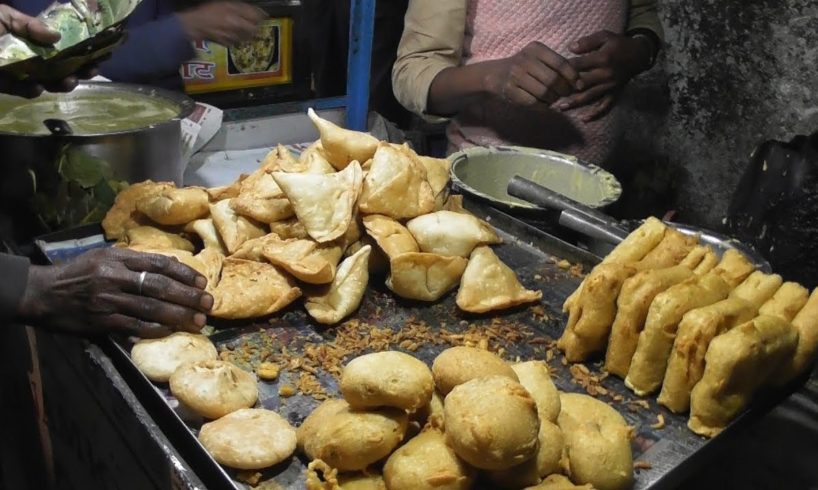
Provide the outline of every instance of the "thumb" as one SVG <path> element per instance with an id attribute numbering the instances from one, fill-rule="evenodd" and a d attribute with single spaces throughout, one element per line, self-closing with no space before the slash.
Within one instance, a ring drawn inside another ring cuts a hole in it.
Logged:
<path id="1" fill-rule="evenodd" d="M 53 44 L 60 40 L 61 36 L 59 32 L 50 30 L 46 25 L 37 19 L 29 18 L 27 22 L 22 27 L 22 31 L 18 35 L 37 43 L 48 45 Z"/>
<path id="2" fill-rule="evenodd" d="M 597 50 L 602 47 L 608 38 L 610 32 L 602 30 L 581 38 L 572 44 L 570 47 L 571 52 L 578 55 L 585 54 Z"/>

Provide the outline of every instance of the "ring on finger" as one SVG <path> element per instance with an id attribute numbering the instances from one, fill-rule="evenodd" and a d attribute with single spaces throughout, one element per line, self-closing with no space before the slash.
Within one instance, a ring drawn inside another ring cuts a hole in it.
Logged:
<path id="1" fill-rule="evenodd" d="M 147 275 L 147 271 L 142 271 L 139 276 L 138 283 L 138 295 L 142 296 L 143 292 L 143 286 L 145 279 Z"/>

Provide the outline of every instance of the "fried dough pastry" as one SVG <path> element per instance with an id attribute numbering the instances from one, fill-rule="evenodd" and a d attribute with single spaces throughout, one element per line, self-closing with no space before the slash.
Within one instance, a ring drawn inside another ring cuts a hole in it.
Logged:
<path id="1" fill-rule="evenodd" d="M 232 199 L 226 199 L 210 205 L 210 210 L 214 225 L 219 233 L 222 240 L 229 253 L 234 253 L 247 240 L 263 236 L 267 233 L 261 224 L 235 213 L 231 206 Z"/>
<path id="2" fill-rule="evenodd" d="M 795 317 L 807 302 L 809 296 L 809 292 L 806 288 L 795 282 L 784 282 L 771 298 L 762 305 L 759 309 L 759 315 L 772 316 L 777 316 L 788 322 L 792 322 Z"/>
<path id="3" fill-rule="evenodd" d="M 472 215 L 463 205 L 463 196 L 459 194 L 450 194 L 443 205 L 441 210 L 449 211 L 459 213 L 465 214 Z"/>
<path id="4" fill-rule="evenodd" d="M 306 296 L 305 307 L 309 315 L 318 322 L 324 324 L 335 324 L 355 311 L 359 306 L 363 298 L 369 278 L 368 263 L 371 247 L 365 246 L 353 255 L 345 259 L 338 268 L 332 283 L 315 293 Z"/>
<path id="5" fill-rule="evenodd" d="M 780 288 L 783 281 L 780 275 L 774 274 L 766 274 L 760 271 L 756 271 L 751 274 L 729 294 L 730 298 L 740 299 L 752 304 L 757 311 L 765 302 L 771 299 Z"/>
<path id="6" fill-rule="evenodd" d="M 359 240 L 349 245 L 344 252 L 344 257 L 348 257 L 355 254 L 363 247 L 368 246 L 372 249 L 370 253 L 368 264 L 369 272 L 370 276 L 375 275 L 379 276 L 384 275 L 389 271 L 389 260 L 384 253 L 378 246 L 374 239 L 367 235 Z"/>
<path id="7" fill-rule="evenodd" d="M 447 211 L 439 211 L 434 213 L 423 215 L 408 221 L 406 226 L 417 241 L 421 251 L 447 256 L 454 256 L 469 257 L 476 246 L 501 243 L 501 239 L 490 224 L 471 215 Z"/>
<path id="8" fill-rule="evenodd" d="M 405 411 L 387 407 L 362 411 L 352 410 L 344 400 L 331 399 L 324 402 L 311 413 L 297 430 L 298 445 L 310 459 L 319 459 L 341 472 L 364 470 L 370 465 L 388 456 L 401 443 L 407 427 L 408 417 Z"/>
<path id="9" fill-rule="evenodd" d="M 433 362 L 432 371 L 436 387 L 444 397 L 455 387 L 476 378 L 492 376 L 504 376 L 516 382 L 520 381 L 515 372 L 503 359 L 491 352 L 473 347 L 455 346 L 442 351 Z"/>
<path id="10" fill-rule="evenodd" d="M 740 252 L 734 249 L 729 249 L 724 252 L 718 265 L 712 270 L 716 273 L 729 285 L 731 289 L 736 287 L 743 282 L 755 270 L 755 266 Z"/>
<path id="11" fill-rule="evenodd" d="M 291 204 L 282 190 L 276 182 L 272 175 L 272 170 L 262 167 L 251 174 L 247 179 L 242 182 L 239 194 L 229 202 L 232 208 L 236 213 L 263 223 L 271 223 L 292 217 L 294 212 Z"/>
<path id="12" fill-rule="evenodd" d="M 806 370 L 814 360 L 818 347 L 818 288 L 810 296 L 807 302 L 791 322 L 799 334 L 797 347 L 791 362 L 786 362 L 776 377 L 777 384 L 781 385 L 785 384 Z"/>
<path id="13" fill-rule="evenodd" d="M 490 376 L 470 380 L 453 388 L 444 400 L 444 415 L 447 441 L 459 457 L 476 468 L 488 470 L 504 470 L 523 463 L 536 456 L 538 448 L 539 421 L 535 402 L 522 385 L 505 376 Z"/>
<path id="14" fill-rule="evenodd" d="M 541 300 L 542 292 L 538 291 L 527 290 L 519 281 L 513 270 L 503 263 L 489 246 L 481 246 L 474 249 L 461 279 L 460 286 L 456 299 L 456 304 L 461 310 L 474 313 L 483 313 L 510 308 L 516 306 Z"/>
<path id="15" fill-rule="evenodd" d="M 167 232 L 151 226 L 138 226 L 127 230 L 124 237 L 117 245 L 121 245 L 130 248 L 165 249 L 170 249 L 183 250 L 189 252 L 194 252 L 194 245 L 188 240 L 179 235 Z"/>
<path id="16" fill-rule="evenodd" d="M 280 267 L 299 280 L 309 284 L 324 284 L 331 283 L 336 275 L 336 267 L 343 253 L 341 247 L 333 243 L 319 244 L 311 240 L 301 240 L 295 239 L 283 240 L 272 234 L 273 238 L 266 240 L 261 249 L 261 255 L 272 264 Z"/>
<path id="17" fill-rule="evenodd" d="M 143 339 L 136 343 L 131 350 L 131 358 L 137 368 L 149 379 L 156 382 L 166 382 L 179 366 L 187 362 L 203 360 L 213 360 L 217 358 L 217 352 L 215 347 L 207 336 L 185 332 L 176 332 L 166 337 L 155 339 Z"/>
<path id="18" fill-rule="evenodd" d="M 591 484 L 580 485 L 576 485 L 566 476 L 559 474 L 551 474 L 538 485 L 527 487 L 523 490 L 594 490 Z"/>
<path id="19" fill-rule="evenodd" d="M 143 182 L 132 184 L 117 194 L 113 205 L 101 223 L 107 239 L 121 239 L 127 230 L 147 223 L 149 221 L 136 208 L 137 202 L 146 197 L 154 195 L 175 187 L 173 183 L 165 182 L 155 182 L 148 180 Z"/>
<path id="20" fill-rule="evenodd" d="M 565 329 L 557 344 L 570 362 L 584 361 L 591 356 L 604 350 L 616 315 L 616 301 L 623 283 L 637 272 L 635 268 L 617 263 L 604 263 L 595 267 L 585 279 L 579 296 L 569 309 L 569 318 Z"/>
<path id="21" fill-rule="evenodd" d="M 340 381 L 340 389 L 343 396 L 350 406 L 356 409 L 376 408 L 382 406 L 400 408 L 411 412 L 419 409 L 430 403 L 435 387 L 432 372 L 426 364 L 412 356 L 398 351 L 382 351 L 359 356 L 349 362 L 342 371 Z"/>
<path id="22" fill-rule="evenodd" d="M 182 188 L 168 187 L 146 195 L 136 201 L 136 209 L 154 222 L 164 225 L 183 225 L 194 220 L 206 217 L 209 210 L 209 197 L 204 188 L 190 187 Z"/>
<path id="23" fill-rule="evenodd" d="M 555 423 L 544 420 L 540 420 L 539 441 L 537 455 L 533 458 L 521 464 L 508 469 L 489 473 L 490 480 L 501 488 L 510 490 L 538 484 L 541 480 L 549 475 L 562 471 L 563 454 L 565 449 L 564 438 L 562 431 Z"/>
<path id="24" fill-rule="evenodd" d="M 446 442 L 443 432 L 431 429 L 420 433 L 394 452 L 388 459 L 384 467 L 384 479 L 388 489 L 393 490 L 466 490 L 471 489 L 475 478 L 475 471 L 463 462 Z"/>
<path id="25" fill-rule="evenodd" d="M 636 350 L 640 334 L 643 330 L 650 306 L 656 296 L 670 287 L 683 281 L 693 276 L 692 270 L 683 264 L 667 268 L 642 271 L 625 280 L 618 296 L 616 314 L 609 339 L 605 361 L 605 370 L 624 379 L 628 373 L 633 355 Z"/>
<path id="26" fill-rule="evenodd" d="M 633 265 L 638 269 L 642 270 L 664 268 L 679 264 L 691 252 L 698 242 L 698 236 L 694 236 L 686 235 L 672 228 L 668 228 L 665 233 L 661 241 L 646 255 L 640 260 Z"/>
<path id="27" fill-rule="evenodd" d="M 399 296 L 408 299 L 424 301 L 435 301 L 457 286 L 468 264 L 468 260 L 461 257 L 448 257 L 434 254 L 422 253 L 403 253 L 390 261 L 390 274 L 386 281 L 387 287 Z"/>
<path id="28" fill-rule="evenodd" d="M 237 259 L 250 260 L 259 262 L 265 260 L 263 253 L 265 247 L 269 245 L 276 245 L 284 242 L 275 233 L 269 233 L 262 236 L 250 239 L 247 240 L 240 245 L 237 250 L 230 255 L 231 258 Z"/>
<path id="29" fill-rule="evenodd" d="M 205 360 L 186 363 L 180 366 L 169 378 L 169 385 L 171 393 L 181 402 L 205 418 L 217 419 L 242 408 L 250 408 L 256 403 L 258 395 L 257 381 L 254 375 L 243 370 L 229 362 L 218 360 Z"/>
<path id="30" fill-rule="evenodd" d="M 193 257 L 201 265 L 202 269 L 196 269 L 207 279 L 208 283 L 205 290 L 211 293 L 219 283 L 225 257 L 222 253 L 212 248 L 205 248 Z"/>
<path id="31" fill-rule="evenodd" d="M 379 144 L 379 140 L 367 133 L 354 131 L 342 128 L 329 121 L 318 116 L 311 107 L 308 111 L 308 115 L 319 132 L 322 150 L 328 161 L 338 170 L 344 170 L 352 161 L 364 162 L 373 157 Z"/>
<path id="32" fill-rule="evenodd" d="M 211 293 L 214 297 L 214 304 L 210 314 L 216 318 L 232 319 L 253 318 L 267 316 L 285 307 L 301 295 L 301 290 L 297 287 L 292 279 L 270 264 L 227 257 L 224 261 L 220 279 L 217 285 L 213 288 Z"/>
<path id="33" fill-rule="evenodd" d="M 205 190 L 208 194 L 210 202 L 213 203 L 226 199 L 238 197 L 241 184 L 248 176 L 248 174 L 240 174 L 236 181 L 228 185 L 206 188 Z"/>
<path id="34" fill-rule="evenodd" d="M 289 219 L 276 222 L 270 224 L 270 231 L 276 234 L 283 239 L 310 239 L 310 237 L 303 225 L 297 218 L 294 217 Z"/>
<path id="35" fill-rule="evenodd" d="M 442 208 L 448 196 L 447 188 L 450 178 L 451 162 L 446 159 L 441 159 L 424 156 L 418 156 L 420 161 L 426 169 L 427 179 L 435 197 L 435 209 L 438 210 Z"/>
<path id="36" fill-rule="evenodd" d="M 321 173 L 326 174 L 335 172 L 337 170 L 329 163 L 320 140 L 317 140 L 301 153 L 298 160 L 300 165 L 307 170 L 307 173 Z"/>
<path id="37" fill-rule="evenodd" d="M 364 181 L 359 204 L 361 212 L 368 214 L 381 214 L 397 219 L 408 219 L 432 212 L 435 205 L 435 196 L 428 181 L 425 167 L 410 150 L 405 151 L 383 142 L 378 147 L 373 159 L 372 165 Z"/>
<path id="38" fill-rule="evenodd" d="M 356 161 L 340 172 L 326 175 L 273 172 L 273 177 L 289 199 L 299 220 L 312 238 L 321 243 L 335 240 L 346 233 L 353 218 L 356 202 L 361 191 L 362 173 L 360 166 Z"/>
<path id="39" fill-rule="evenodd" d="M 618 412 L 606 403 L 589 396 L 575 393 L 562 393 L 561 398 L 562 409 L 558 420 L 558 424 L 564 435 L 572 481 L 582 484 L 590 484 L 595 488 L 601 490 L 623 490 L 631 487 L 634 481 L 632 456 L 630 444 L 632 430 Z"/>
<path id="40" fill-rule="evenodd" d="M 718 264 L 719 259 L 712 247 L 705 245 L 698 245 L 692 249 L 688 255 L 679 264 L 691 270 L 694 274 L 699 275 L 705 274 L 714 268 Z"/>
<path id="41" fill-rule="evenodd" d="M 387 490 L 386 484 L 382 475 L 378 474 L 352 474 L 346 473 L 338 476 L 339 490 Z"/>
<path id="42" fill-rule="evenodd" d="M 266 468 L 284 461 L 294 453 L 296 446 L 296 438 L 295 429 L 280 415 L 270 410 L 262 409 L 243 408 L 228 414 L 217 420 L 203 424 L 199 434 L 199 440 L 203 446 L 213 457 L 219 463 L 232 468 L 251 470 Z"/>
<path id="43" fill-rule="evenodd" d="M 700 276 L 695 276 L 669 288 L 655 297 L 648 310 L 644 328 L 641 333 L 624 383 L 638 395 L 643 396 L 655 392 L 661 386 L 676 336 L 679 324 L 685 314 L 692 310 L 718 302 L 726 298 L 730 291 L 730 287 L 715 270 Z"/>
<path id="44" fill-rule="evenodd" d="M 560 409 L 560 404 L 559 393 L 551 378 L 547 364 L 542 361 L 528 361 L 526 362 L 516 363 L 511 365 L 511 369 L 514 371 L 523 387 L 528 391 L 537 404 L 538 414 L 541 421 L 556 422 Z"/>
<path id="45" fill-rule="evenodd" d="M 186 233 L 198 235 L 201 240 L 204 248 L 212 248 L 224 255 L 229 254 L 215 226 L 212 218 L 206 218 L 192 221 L 185 226 L 184 230 Z"/>
<path id="46" fill-rule="evenodd" d="M 777 368 L 794 353 L 798 342 L 798 332 L 790 323 L 778 317 L 760 316 L 717 337 L 711 342 L 706 355 L 706 366 L 703 376 L 693 389 L 691 396 L 691 413 L 688 426 L 695 433 L 709 437 L 717 435 L 749 402 L 760 387 L 767 385 Z"/>
<path id="47" fill-rule="evenodd" d="M 375 241 L 388 258 L 394 258 L 404 253 L 414 253 L 421 252 L 418 245 L 410 231 L 396 220 L 386 216 L 374 214 L 365 216 L 362 219 L 366 231 Z"/>

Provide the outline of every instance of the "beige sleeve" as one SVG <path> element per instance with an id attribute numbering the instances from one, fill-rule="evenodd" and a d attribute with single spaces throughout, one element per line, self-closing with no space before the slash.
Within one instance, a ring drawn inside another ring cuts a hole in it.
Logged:
<path id="1" fill-rule="evenodd" d="M 664 32 L 658 16 L 657 8 L 658 0 L 630 0 L 630 11 L 628 23 L 626 30 L 628 31 L 636 29 L 647 29 L 655 33 L 661 41 L 664 41 Z"/>
<path id="2" fill-rule="evenodd" d="M 444 69 L 460 65 L 462 56 L 464 34 L 466 22 L 466 0 L 410 0 L 405 19 L 405 25 L 392 73 L 393 90 L 398 101 L 409 110 L 419 115 L 425 115 L 429 89 L 434 78 Z"/>

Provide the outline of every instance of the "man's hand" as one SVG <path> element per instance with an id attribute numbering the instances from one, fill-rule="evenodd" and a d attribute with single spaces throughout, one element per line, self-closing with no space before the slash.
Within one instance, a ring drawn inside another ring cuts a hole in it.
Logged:
<path id="1" fill-rule="evenodd" d="M 652 48 L 645 38 L 635 38 L 606 31 L 600 31 L 580 39 L 570 47 L 571 51 L 579 56 L 570 60 L 570 64 L 580 75 L 580 79 L 584 85 L 584 89 L 568 97 L 559 103 L 557 109 L 566 110 L 582 106 L 593 105 L 593 109 L 584 117 L 586 122 L 597 119 L 610 111 L 620 90 L 637 74 L 648 68 Z"/>
<path id="2" fill-rule="evenodd" d="M 24 14 L 6 5 L 0 5 L 0 36 L 10 33 L 35 43 L 43 45 L 51 45 L 60 40 L 60 34 L 51 30 L 39 20 Z M 55 92 L 65 92 L 73 90 L 76 86 L 79 79 L 93 77 L 96 73 L 95 67 L 86 67 L 81 72 L 57 82 L 42 83 L 36 79 L 17 80 L 0 73 L 0 91 L 29 98 L 38 96 L 44 90 Z"/>
<path id="3" fill-rule="evenodd" d="M 258 8 L 243 2 L 231 1 L 212 1 L 182 12 L 178 14 L 184 30 L 189 39 L 194 41 L 209 40 L 225 46 L 232 46 L 238 43 L 251 40 L 256 33 L 260 22 L 266 17 L 265 12 Z"/>
<path id="4" fill-rule="evenodd" d="M 512 57 L 500 60 L 487 62 L 494 65 L 487 79 L 488 91 L 493 94 L 517 105 L 528 106 L 540 103 L 548 105 L 583 88 L 585 82 L 581 80 L 577 71 L 567 60 L 540 42 L 532 42 Z"/>
<path id="5" fill-rule="evenodd" d="M 198 332 L 206 323 L 206 314 L 213 305 L 213 297 L 204 291 L 207 280 L 191 268 L 168 256 L 140 253 L 125 249 L 109 248 L 90 251 L 63 265 L 42 267 L 32 266 L 27 287 L 19 309 L 19 316 L 21 320 L 68 333 L 85 334 L 118 333 L 146 337 L 161 337 L 175 330 Z M 140 276 L 146 272 L 140 289 Z"/>

